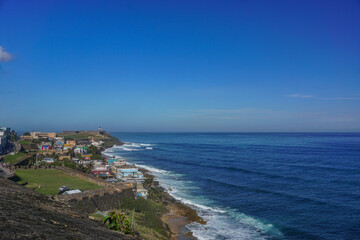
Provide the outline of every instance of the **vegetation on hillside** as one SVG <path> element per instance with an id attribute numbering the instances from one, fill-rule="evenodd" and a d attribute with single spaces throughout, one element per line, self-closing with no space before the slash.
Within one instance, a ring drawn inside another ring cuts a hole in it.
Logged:
<path id="1" fill-rule="evenodd" d="M 103 160 L 104 158 L 101 154 L 101 150 L 93 145 L 90 145 L 88 148 L 88 149 L 87 153 L 92 155 L 91 158 L 93 160 Z"/>
<path id="2" fill-rule="evenodd" d="M 23 145 L 32 144 L 32 141 L 28 139 L 24 139 L 20 141 L 19 140 L 19 144 Z"/>
<path id="3" fill-rule="evenodd" d="M 113 212 L 109 212 L 104 218 L 102 222 L 104 223 L 102 224 L 107 224 L 107 227 L 112 230 L 119 231 L 125 234 L 131 235 L 135 235 L 135 231 L 133 227 L 133 223 L 132 225 L 129 220 L 125 214 L 121 212 L 111 211 Z"/>
<path id="4" fill-rule="evenodd" d="M 162 215 L 168 211 L 165 206 L 161 203 L 140 197 L 136 199 L 127 198 L 123 200 L 120 206 L 121 211 L 125 212 L 127 216 L 131 217 L 134 223 L 134 227 L 140 234 L 143 238 L 148 240 L 159 239 L 169 239 L 168 231 L 161 219 Z"/>
<path id="5" fill-rule="evenodd" d="M 155 201 L 161 201 L 163 197 L 164 192 L 161 188 L 155 187 L 154 182 L 153 176 L 147 176 L 143 184 L 144 188 L 148 191 L 148 198 Z"/>
<path id="6" fill-rule="evenodd" d="M 27 158 L 27 154 L 23 152 L 18 152 L 17 154 L 11 155 L 13 154 L 8 154 L 8 155 L 4 157 L 4 162 L 8 164 L 14 164 L 12 165 L 16 164 L 21 161 Z"/>

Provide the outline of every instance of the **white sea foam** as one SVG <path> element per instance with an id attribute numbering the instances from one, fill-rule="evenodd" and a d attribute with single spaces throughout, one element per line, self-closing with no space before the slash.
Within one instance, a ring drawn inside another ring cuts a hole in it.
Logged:
<path id="1" fill-rule="evenodd" d="M 159 169 L 152 167 L 146 165 L 136 164 L 138 167 L 143 168 L 150 171 L 150 172 L 155 173 L 163 173 L 161 174 L 169 173 L 168 171 Z"/>
<path id="2" fill-rule="evenodd" d="M 218 207 L 213 207 L 217 204 L 204 197 L 197 194 L 199 188 L 192 181 L 184 180 L 184 175 L 164 170 L 151 166 L 143 164 L 135 164 L 138 166 L 148 170 L 154 175 L 161 185 L 171 196 L 187 205 L 192 206 L 207 223 L 204 225 L 197 223 L 192 223 L 186 226 L 192 231 L 194 236 L 200 240 L 221 239 L 256 239 L 254 240 L 266 239 L 266 236 L 281 236 L 281 232 L 271 224 L 265 223 L 255 218 L 230 208 L 226 208 L 222 209 Z M 127 151 L 122 148 L 114 147 L 116 148 L 106 150 L 103 154 L 120 157 L 121 151 Z M 125 144 L 129 146 L 140 146 L 145 147 L 145 145 L 139 144 L 137 145 Z"/>
<path id="3" fill-rule="evenodd" d="M 149 147 L 147 146 L 152 146 L 152 144 L 145 144 L 141 143 L 140 146 L 146 146 Z"/>
<path id="4" fill-rule="evenodd" d="M 152 144 L 138 143 L 128 143 L 128 142 L 121 145 L 116 145 L 111 148 L 106 150 L 105 152 L 108 151 L 108 152 L 113 150 L 110 149 L 116 150 L 129 151 L 137 151 L 148 150 L 152 150 L 152 147 L 149 146 L 153 146 Z"/>

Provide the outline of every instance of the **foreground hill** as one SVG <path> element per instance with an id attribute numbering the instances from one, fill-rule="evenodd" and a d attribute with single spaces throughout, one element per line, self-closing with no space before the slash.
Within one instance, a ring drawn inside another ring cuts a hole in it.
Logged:
<path id="1" fill-rule="evenodd" d="M 92 221 L 85 216 L 65 205 L 54 201 L 36 192 L 21 186 L 7 179 L 0 178 L 0 223 L 0 231 L 2 239 L 125 239 L 135 239 L 133 238 L 108 229 L 96 222 Z"/>

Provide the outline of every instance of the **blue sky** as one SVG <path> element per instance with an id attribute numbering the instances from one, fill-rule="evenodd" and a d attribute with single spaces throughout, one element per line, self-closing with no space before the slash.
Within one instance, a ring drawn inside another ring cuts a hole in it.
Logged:
<path id="1" fill-rule="evenodd" d="M 109 131 L 360 131 L 360 5 L 359 1 L 193 1 L 182 0 L 162 1 L 64 1 L 0 0 L 0 124 L 20 130 L 94 129 L 100 126 Z"/>

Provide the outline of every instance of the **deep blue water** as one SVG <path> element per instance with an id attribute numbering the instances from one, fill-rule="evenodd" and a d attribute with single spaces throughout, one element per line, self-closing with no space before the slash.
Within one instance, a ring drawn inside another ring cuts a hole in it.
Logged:
<path id="1" fill-rule="evenodd" d="M 320 133 L 181 133 L 172 134 L 164 133 L 113 133 L 117 138 L 130 144 L 108 150 L 108 154 L 124 157 L 127 161 L 143 165 L 151 169 L 165 188 L 175 197 L 194 206 L 208 222 L 206 226 L 194 223 L 189 226 L 194 235 L 202 239 L 360 239 L 360 134 Z"/>

